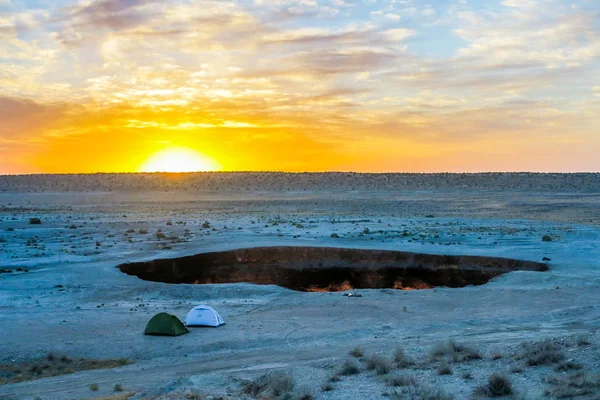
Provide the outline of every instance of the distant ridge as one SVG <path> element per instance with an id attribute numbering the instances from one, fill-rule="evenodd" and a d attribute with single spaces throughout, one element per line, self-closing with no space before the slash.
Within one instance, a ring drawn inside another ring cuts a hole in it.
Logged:
<path id="1" fill-rule="evenodd" d="M 0 175 L 0 192 L 79 192 L 110 191 L 208 191 L 237 192 L 279 191 L 404 190 L 462 189 L 485 190 L 511 189 L 516 190 L 560 190 L 595 191 L 600 190 L 600 173 L 433 173 L 429 174 L 413 173 L 362 173 L 340 172 L 313 173 L 253 172 L 200 172 L 196 173 L 168 174 L 162 173 L 119 173 L 73 174 Z"/>

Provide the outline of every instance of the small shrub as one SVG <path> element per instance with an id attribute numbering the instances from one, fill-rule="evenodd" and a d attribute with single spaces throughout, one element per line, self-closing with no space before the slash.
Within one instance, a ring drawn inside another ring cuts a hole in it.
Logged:
<path id="1" fill-rule="evenodd" d="M 304 388 L 300 390 L 296 398 L 298 400 L 314 400 L 314 395 L 313 395 L 311 390 L 307 388 Z"/>
<path id="2" fill-rule="evenodd" d="M 206 221 L 202 224 L 202 228 L 205 229 L 209 229 L 211 226 L 209 222 L 207 221 Z"/>
<path id="3" fill-rule="evenodd" d="M 452 375 L 453 373 L 451 366 L 447 363 L 442 363 L 437 369 L 437 374 L 440 375 Z"/>
<path id="4" fill-rule="evenodd" d="M 121 392 L 123 391 L 123 387 L 122 384 L 115 384 L 113 387 L 113 391 L 116 392 Z"/>
<path id="5" fill-rule="evenodd" d="M 336 388 L 330 383 L 326 383 L 322 385 L 321 389 L 323 392 L 327 392 L 332 391 Z"/>
<path id="6" fill-rule="evenodd" d="M 159 229 L 156 233 L 156 236 L 157 240 L 162 240 L 166 239 L 166 235 L 160 230 Z"/>
<path id="7" fill-rule="evenodd" d="M 514 393 L 510 379 L 504 374 L 494 373 L 489 378 L 487 384 L 479 387 L 474 391 L 474 396 L 485 397 L 502 397 L 510 395 Z"/>
<path id="8" fill-rule="evenodd" d="M 360 347 L 354 347 L 349 353 L 350 356 L 358 358 L 362 357 L 364 354 L 364 349 Z"/>
<path id="9" fill-rule="evenodd" d="M 405 368 L 409 366 L 414 364 L 414 363 L 406 354 L 404 350 L 401 346 L 398 346 L 395 351 L 394 354 L 394 361 L 398 367 L 403 368 Z"/>
<path id="10" fill-rule="evenodd" d="M 341 378 L 336 374 L 332 375 L 328 380 L 328 382 L 337 382 L 341 381 Z"/>
<path id="11" fill-rule="evenodd" d="M 550 384 L 550 388 L 545 391 L 545 395 L 554 398 L 570 398 L 590 395 L 600 393 L 600 380 L 597 376 L 595 379 L 583 372 L 577 372 L 565 375 L 563 374 L 549 377 L 546 381 Z"/>
<path id="12" fill-rule="evenodd" d="M 384 375 L 390 372 L 393 368 L 392 363 L 387 359 L 382 356 L 378 355 L 372 355 L 366 359 L 366 368 L 369 370 L 375 370 L 378 375 Z"/>
<path id="13" fill-rule="evenodd" d="M 439 361 L 439 360 L 451 362 L 464 362 L 481 359 L 483 357 L 474 349 L 465 345 L 459 344 L 452 340 L 448 341 L 449 342 L 440 343 L 431 350 L 429 357 L 431 361 Z"/>
<path id="14" fill-rule="evenodd" d="M 590 336 L 584 335 L 579 335 L 576 340 L 576 344 L 581 347 L 586 346 L 591 344 L 589 337 Z"/>
<path id="15" fill-rule="evenodd" d="M 339 373 L 344 376 L 353 375 L 360 373 L 360 368 L 359 364 L 355 361 L 350 359 L 346 360 L 345 360 L 341 368 Z"/>
<path id="16" fill-rule="evenodd" d="M 337 233 L 333 233 L 329 236 L 332 238 L 338 238 L 340 237 Z"/>
<path id="17" fill-rule="evenodd" d="M 99 390 L 99 386 L 96 384 L 90 384 L 89 387 L 90 390 L 93 391 L 97 391 Z"/>
<path id="18" fill-rule="evenodd" d="M 528 366 L 533 366 L 554 364 L 562 361 L 565 359 L 565 355 L 556 343 L 549 339 L 540 342 L 528 343 L 524 345 L 523 350 L 517 357 L 522 360 Z"/>
<path id="19" fill-rule="evenodd" d="M 269 392 L 272 396 L 278 397 L 293 390 L 295 384 L 292 376 L 283 372 L 270 372 L 261 376 L 257 379 L 244 386 L 243 391 L 244 393 L 256 396 L 265 392 Z"/>
<path id="20" fill-rule="evenodd" d="M 543 235 L 545 236 L 542 236 L 542 241 L 547 242 L 551 242 L 553 240 L 551 236 L 547 235 Z"/>
<path id="21" fill-rule="evenodd" d="M 185 399 L 190 400 L 201 400 L 202 398 L 201 394 L 195 391 L 188 391 L 185 395 Z"/>
<path id="22" fill-rule="evenodd" d="M 467 371 L 462 374 L 462 378 L 465 380 L 469 380 L 473 379 L 473 377 L 471 373 L 472 372 Z"/>
<path id="23" fill-rule="evenodd" d="M 391 400 L 453 400 L 453 396 L 445 392 L 440 389 L 428 386 L 422 385 L 413 385 L 395 389 L 390 395 Z"/>
<path id="24" fill-rule="evenodd" d="M 503 357 L 502 354 L 498 353 L 493 353 L 491 356 L 491 360 L 498 360 L 502 358 Z"/>
<path id="25" fill-rule="evenodd" d="M 40 224 L 41 224 L 41 219 L 39 218 L 35 218 L 35 217 L 33 218 L 29 218 L 29 224 L 35 225 Z"/>
<path id="26" fill-rule="evenodd" d="M 577 370 L 581 370 L 585 367 L 581 364 L 569 361 L 561 363 L 559 364 L 554 368 L 555 373 L 556 372 L 565 372 Z"/>
<path id="27" fill-rule="evenodd" d="M 523 373 L 523 368 L 522 368 L 519 366 L 512 366 L 510 370 L 511 373 L 516 374 Z"/>
<path id="28" fill-rule="evenodd" d="M 417 384 L 416 380 L 412 376 L 402 375 L 394 375 L 396 376 L 389 377 L 386 381 L 387 385 L 389 386 L 398 387 L 402 387 L 415 385 Z"/>

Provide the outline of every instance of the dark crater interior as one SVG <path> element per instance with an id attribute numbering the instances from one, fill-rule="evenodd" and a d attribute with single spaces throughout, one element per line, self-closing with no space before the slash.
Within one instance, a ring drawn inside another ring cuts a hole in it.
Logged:
<path id="1" fill-rule="evenodd" d="M 441 286 L 456 288 L 468 285 L 480 285 L 501 274 L 518 270 L 545 271 L 549 268 L 542 263 L 512 259 L 480 256 L 455 256 L 423 254 L 395 251 L 317 247 L 257 247 L 218 252 L 212 252 L 171 259 L 161 259 L 145 262 L 126 263 L 118 266 L 121 271 L 145 280 L 170 283 L 206 284 L 247 282 L 258 284 L 273 284 L 299 291 L 339 291 L 351 289 L 382 288 L 391 288 L 404 290 L 425 289 Z"/>

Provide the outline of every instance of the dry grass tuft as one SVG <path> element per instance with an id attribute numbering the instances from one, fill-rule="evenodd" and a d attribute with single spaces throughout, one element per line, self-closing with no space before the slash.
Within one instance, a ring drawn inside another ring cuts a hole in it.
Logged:
<path id="1" fill-rule="evenodd" d="M 297 400 L 314 400 L 314 396 L 309 388 L 304 388 L 302 389 L 301 389 L 295 398 Z"/>
<path id="2" fill-rule="evenodd" d="M 600 393 L 600 375 L 593 377 L 590 375 L 580 371 L 574 373 L 557 375 L 547 378 L 546 381 L 551 387 L 545 391 L 545 395 L 556 399 L 569 398 L 592 395 Z"/>
<path id="3" fill-rule="evenodd" d="M 473 394 L 476 397 L 488 397 L 486 398 L 495 397 L 503 397 L 508 396 L 513 394 L 514 392 L 510 379 L 504 374 L 494 373 L 489 378 L 487 384 L 484 385 L 477 388 Z"/>
<path id="4" fill-rule="evenodd" d="M 417 384 L 417 383 L 414 377 L 406 375 L 397 375 L 389 377 L 386 381 L 386 384 L 389 386 L 398 387 L 413 386 Z"/>
<path id="5" fill-rule="evenodd" d="M 393 368 L 391 361 L 379 355 L 371 355 L 365 360 L 366 364 L 366 370 L 375 370 L 378 375 L 384 375 L 390 372 Z"/>
<path id="6" fill-rule="evenodd" d="M 406 354 L 404 350 L 401 346 L 398 346 L 395 351 L 393 359 L 397 367 L 402 368 L 406 368 L 412 365 L 414 365 L 414 363 Z"/>
<path id="7" fill-rule="evenodd" d="M 581 347 L 586 346 L 591 344 L 591 341 L 589 336 L 587 335 L 581 335 L 576 338 L 576 344 Z"/>
<path id="8" fill-rule="evenodd" d="M 453 371 L 449 363 L 443 362 L 445 363 L 440 364 L 437 369 L 437 374 L 441 376 L 442 375 L 452 375 L 453 373 Z"/>
<path id="9" fill-rule="evenodd" d="M 361 347 L 356 347 L 350 351 L 349 354 L 349 355 L 353 357 L 358 358 L 362 357 L 364 354 L 364 349 Z"/>
<path id="10" fill-rule="evenodd" d="M 3 378 L 0 382 L 0 384 L 14 383 L 67 374 L 85 370 L 114 368 L 129 364 L 134 362 L 126 359 L 106 359 L 102 360 L 82 359 L 72 359 L 65 355 L 57 355 L 53 353 L 49 353 L 46 357 L 26 362 L 15 364 L 0 364 L 0 374 Z"/>
<path id="11" fill-rule="evenodd" d="M 547 339 L 539 342 L 527 343 L 523 346 L 521 353 L 517 355 L 517 359 L 523 360 L 524 363 L 528 366 L 548 365 L 558 363 L 562 361 L 566 358 L 563 352 L 558 345 L 550 339 Z"/>
<path id="12" fill-rule="evenodd" d="M 431 351 L 429 357 L 430 361 L 464 362 L 482 359 L 481 354 L 475 349 L 465 345 L 457 343 L 451 339 L 450 341 L 441 343 L 435 346 Z"/>
<path id="13" fill-rule="evenodd" d="M 321 388 L 322 391 L 325 392 L 333 391 L 335 388 L 335 386 L 330 383 L 326 383 L 322 385 Z"/>
<path id="14" fill-rule="evenodd" d="M 295 383 L 292 376 L 283 372 L 270 372 L 261 376 L 255 380 L 245 385 L 243 389 L 243 393 L 257 396 L 260 394 L 267 393 L 275 397 L 278 397 L 293 391 Z"/>
<path id="15" fill-rule="evenodd" d="M 389 395 L 392 400 L 453 400 L 453 396 L 449 394 L 438 388 L 431 387 L 419 384 L 416 385 L 408 386 L 396 389 Z"/>
<path id="16" fill-rule="evenodd" d="M 135 395 L 137 393 L 133 392 L 127 392 L 120 394 L 94 398 L 93 400 L 126 400 Z"/>
<path id="17" fill-rule="evenodd" d="M 557 372 L 567 372 L 571 371 L 580 370 L 584 368 L 585 367 L 581 364 L 570 361 L 568 361 L 559 364 L 555 366 L 554 371 Z"/>
<path id="18" fill-rule="evenodd" d="M 359 365 L 356 361 L 351 359 L 346 359 L 348 360 L 345 360 L 339 372 L 340 375 L 348 376 L 349 375 L 354 375 L 359 374 L 361 370 Z"/>

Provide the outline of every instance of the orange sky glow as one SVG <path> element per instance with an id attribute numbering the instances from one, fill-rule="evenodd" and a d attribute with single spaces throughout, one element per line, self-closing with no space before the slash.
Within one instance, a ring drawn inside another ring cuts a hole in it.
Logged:
<path id="1" fill-rule="evenodd" d="M 316 0 L 249 1 L 61 0 L 55 2 L 0 0 L 0 174 L 43 173 L 131 172 L 161 170 L 427 172 L 532 171 L 600 171 L 600 8 L 596 0 L 496 0 L 372 1 Z"/>

